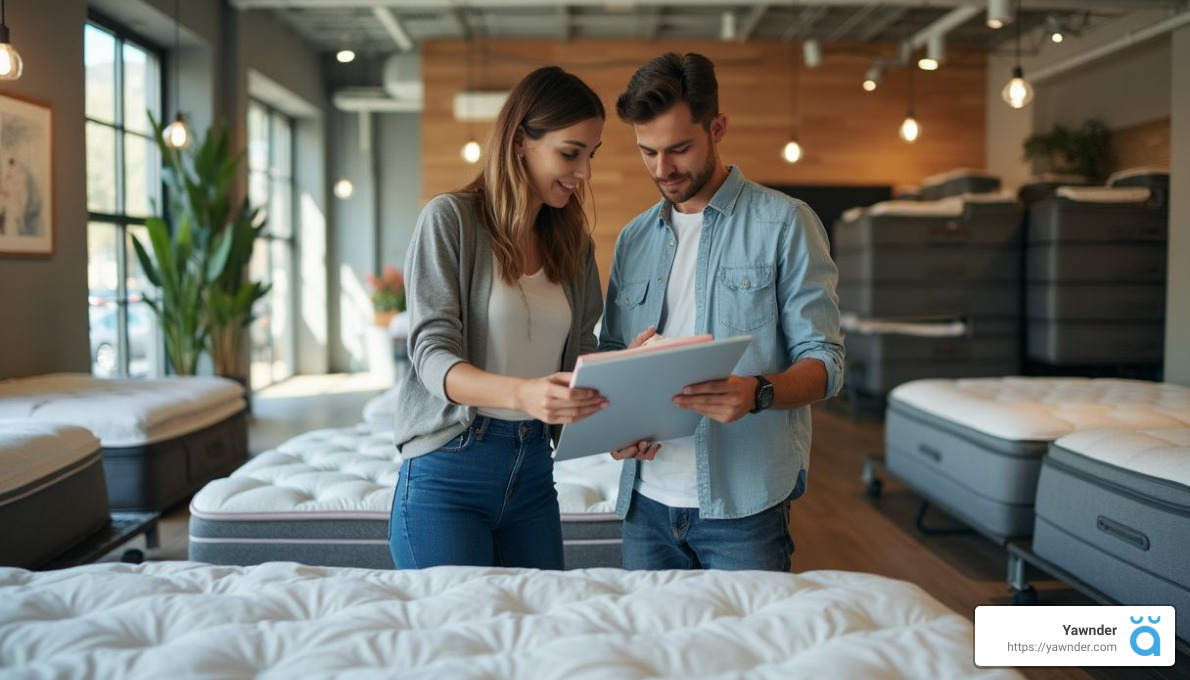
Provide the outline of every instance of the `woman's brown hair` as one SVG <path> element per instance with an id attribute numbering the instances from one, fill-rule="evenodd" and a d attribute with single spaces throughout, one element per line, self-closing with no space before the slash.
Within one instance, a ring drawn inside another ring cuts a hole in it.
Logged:
<path id="1" fill-rule="evenodd" d="M 539 68 L 524 77 L 513 90 L 501 110 L 486 142 L 485 162 L 481 173 L 461 192 L 472 196 L 477 202 L 485 227 L 489 232 L 502 279 L 511 286 L 525 272 L 524 256 L 519 246 L 528 229 L 536 233 L 545 272 L 552 283 L 581 279 L 592 242 L 582 196 L 590 191 L 587 181 L 561 210 L 543 203 L 534 222 L 529 224 L 528 216 L 532 189 L 526 168 L 516 155 L 518 135 L 535 140 L 554 130 L 565 128 L 595 117 L 606 119 L 604 108 L 599 98 L 582 80 L 557 66 Z"/>

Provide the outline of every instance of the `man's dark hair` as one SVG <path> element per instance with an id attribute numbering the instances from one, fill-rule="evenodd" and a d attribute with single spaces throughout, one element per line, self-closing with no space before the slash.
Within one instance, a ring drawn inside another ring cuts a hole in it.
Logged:
<path id="1" fill-rule="evenodd" d="M 711 122 L 719 114 L 717 82 L 712 61 L 699 54 L 691 53 L 680 55 L 670 52 L 655 58 L 637 70 L 631 79 L 625 92 L 618 98 L 616 106 L 618 116 L 626 122 L 634 124 L 648 122 L 667 111 L 682 100 L 688 104 L 694 120 L 708 130 Z"/>

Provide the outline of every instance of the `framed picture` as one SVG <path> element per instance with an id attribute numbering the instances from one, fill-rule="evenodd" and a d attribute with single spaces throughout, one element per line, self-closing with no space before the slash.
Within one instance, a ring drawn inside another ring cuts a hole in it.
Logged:
<path id="1" fill-rule="evenodd" d="M 52 111 L 48 106 L 0 94 L 0 255 L 52 256 L 54 252 L 54 231 L 52 169 Z"/>

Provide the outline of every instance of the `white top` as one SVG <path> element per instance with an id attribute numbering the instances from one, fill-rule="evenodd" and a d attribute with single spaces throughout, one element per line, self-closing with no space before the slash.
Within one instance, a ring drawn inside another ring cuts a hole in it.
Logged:
<path id="1" fill-rule="evenodd" d="M 0 496 L 52 475 L 58 471 L 71 466 L 100 451 L 100 442 L 90 431 L 74 426 L 48 422 L 40 422 L 24 419 L 0 420 Z"/>
<path id="2" fill-rule="evenodd" d="M 894 388 L 888 398 L 890 404 L 901 403 L 988 435 L 1010 441 L 1051 441 L 1077 431 L 1096 429 L 1124 429 L 1128 430 L 1190 428 L 1190 388 L 1172 384 L 1109 378 L 1006 377 L 1002 378 L 930 379 L 911 381 Z"/>
<path id="3" fill-rule="evenodd" d="M 920 337 L 943 338 L 961 337 L 968 334 L 967 323 L 960 319 L 909 320 L 899 319 L 861 318 L 853 313 L 843 313 L 840 318 L 840 325 L 843 332 L 861 335 L 881 335 L 888 334 Z"/>
<path id="4" fill-rule="evenodd" d="M 671 219 L 675 238 L 671 243 L 676 249 L 665 297 L 665 327 L 659 330 L 668 338 L 695 336 L 696 303 L 694 290 L 699 246 L 704 213 L 685 214 L 673 209 Z M 641 494 L 666 506 L 695 508 L 699 507 L 694 437 L 685 437 L 679 439 L 664 441 L 654 460 L 642 462 L 636 489 Z"/>
<path id="5" fill-rule="evenodd" d="M 972 663 L 973 625 L 913 584 L 869 574 L 829 571 L 798 573 L 703 571 L 624 571 L 616 569 L 548 571 L 461 567 L 408 570 L 344 569 L 275 562 L 249 567 L 164 562 L 135 565 L 111 562 L 43 573 L 0 567 L 0 665 L 24 677 L 101 678 L 265 677 L 278 678 L 485 678 L 551 680 L 590 678 L 754 678 L 760 680 L 814 677 L 904 679 L 934 678 L 1003 680 L 1022 677 L 1012 669 L 976 668 Z"/>
<path id="6" fill-rule="evenodd" d="M 521 276 L 518 285 L 509 286 L 500 276 L 498 263 L 493 266 L 491 295 L 488 308 L 488 327 L 485 370 L 495 374 L 524 378 L 540 378 L 559 371 L 564 347 L 570 330 L 572 312 L 561 284 L 551 282 L 543 267 L 533 274 Z M 499 419 L 516 421 L 533 419 L 529 414 L 515 410 L 480 408 L 478 414 Z"/>
<path id="7" fill-rule="evenodd" d="M 1095 430 L 1078 432 L 1056 440 L 1055 445 L 1094 460 L 1155 478 L 1190 486 L 1190 428 L 1126 431 L 1118 430 Z"/>
<path id="8" fill-rule="evenodd" d="M 1118 188 L 1100 187 L 1062 187 L 1056 190 L 1056 196 L 1073 201 L 1091 203 L 1142 203 L 1150 199 L 1151 193 L 1149 189 L 1144 187 L 1122 187 Z"/>

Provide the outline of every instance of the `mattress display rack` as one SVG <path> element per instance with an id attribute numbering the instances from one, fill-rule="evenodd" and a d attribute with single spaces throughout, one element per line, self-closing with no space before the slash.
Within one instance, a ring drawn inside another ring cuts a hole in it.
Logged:
<path id="1" fill-rule="evenodd" d="M 914 528 L 925 535 L 946 535 L 976 533 L 999 545 L 1007 545 L 1008 539 L 1003 536 L 984 531 L 977 524 L 958 524 L 951 526 L 928 526 L 925 518 L 933 506 L 954 517 L 962 518 L 963 514 L 943 502 L 931 499 L 912 483 L 889 472 L 883 454 L 870 454 L 862 457 L 861 479 L 865 487 L 867 496 L 874 501 L 883 495 L 884 477 L 892 478 L 919 496 L 921 500 L 915 515 Z"/>
<path id="2" fill-rule="evenodd" d="M 146 547 L 150 549 L 159 547 L 158 520 L 160 516 L 158 512 L 113 512 L 109 524 L 82 541 L 66 552 L 39 566 L 37 570 L 57 570 L 94 562 L 119 547 L 126 544 L 141 535 L 145 536 Z M 144 552 L 137 548 L 128 548 L 122 553 L 120 561 L 127 563 L 140 563 L 144 561 Z"/>

